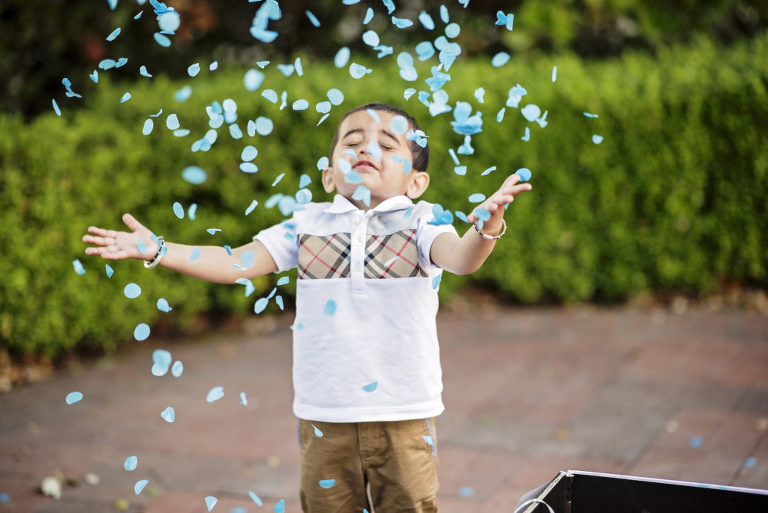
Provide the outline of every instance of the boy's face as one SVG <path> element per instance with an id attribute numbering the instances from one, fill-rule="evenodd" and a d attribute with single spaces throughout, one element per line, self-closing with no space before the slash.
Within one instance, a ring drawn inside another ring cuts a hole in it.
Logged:
<path id="1" fill-rule="evenodd" d="M 374 111 L 379 118 L 378 122 L 366 109 L 351 114 L 344 119 L 339 128 L 337 144 L 333 151 L 329 168 L 323 171 L 323 184 L 326 192 L 337 191 L 361 209 L 367 209 L 363 202 L 351 198 L 358 185 L 365 185 L 371 192 L 370 209 L 387 199 L 399 195 L 406 195 L 413 199 L 421 195 L 429 183 L 429 176 L 424 171 L 412 170 L 406 175 L 404 161 L 412 162 L 412 156 L 406 134 L 397 134 L 389 125 L 396 114 L 384 111 Z M 349 170 L 356 172 L 361 178 L 360 183 L 348 183 L 346 179 Z M 340 159 L 350 164 L 339 163 Z"/>

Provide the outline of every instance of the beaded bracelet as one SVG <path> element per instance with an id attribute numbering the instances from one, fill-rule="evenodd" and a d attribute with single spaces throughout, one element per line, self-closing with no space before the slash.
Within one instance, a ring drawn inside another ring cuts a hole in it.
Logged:
<path id="1" fill-rule="evenodd" d="M 479 235 L 483 238 L 487 240 L 496 240 L 505 234 L 506 230 L 506 223 L 502 218 L 502 228 L 501 232 L 497 235 L 493 236 L 483 233 L 478 226 L 476 221 L 474 224 L 474 226 Z"/>
<path id="2" fill-rule="evenodd" d="M 147 269 L 151 269 L 157 266 L 164 255 L 166 251 L 165 242 L 163 236 L 156 237 L 159 245 L 157 253 L 152 259 L 148 261 L 144 261 L 144 267 Z"/>

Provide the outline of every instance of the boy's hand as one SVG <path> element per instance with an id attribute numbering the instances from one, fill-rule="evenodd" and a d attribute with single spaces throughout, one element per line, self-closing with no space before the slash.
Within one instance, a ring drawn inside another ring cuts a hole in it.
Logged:
<path id="1" fill-rule="evenodd" d="M 141 224 L 132 215 L 125 213 L 122 218 L 123 221 L 130 230 L 130 232 L 111 230 L 90 226 L 87 231 L 92 235 L 84 235 L 82 241 L 95 246 L 86 248 L 85 253 L 89 255 L 98 255 L 105 259 L 116 260 L 131 258 L 146 260 L 152 259 L 158 251 L 158 244 L 152 239 L 152 232 Z M 147 249 L 143 254 L 140 250 L 141 244 Z"/>
<path id="2" fill-rule="evenodd" d="M 514 173 L 507 178 L 496 192 L 485 200 L 472 211 L 467 218 L 470 223 L 474 223 L 478 220 L 477 209 L 482 208 L 490 212 L 491 216 L 489 220 L 485 221 L 484 226 L 488 226 L 489 231 L 494 231 L 496 227 L 501 228 L 501 223 L 506 205 L 514 201 L 515 196 L 532 189 L 532 185 L 528 183 L 518 184 L 522 178 L 516 173 Z"/>

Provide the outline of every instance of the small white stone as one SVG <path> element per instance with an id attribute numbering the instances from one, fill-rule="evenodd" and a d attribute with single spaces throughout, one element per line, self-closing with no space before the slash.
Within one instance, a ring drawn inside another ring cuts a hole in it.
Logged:
<path id="1" fill-rule="evenodd" d="M 57 478 L 50 476 L 43 478 L 40 488 L 41 491 L 44 495 L 52 497 L 55 499 L 59 499 L 61 496 L 61 483 Z"/>

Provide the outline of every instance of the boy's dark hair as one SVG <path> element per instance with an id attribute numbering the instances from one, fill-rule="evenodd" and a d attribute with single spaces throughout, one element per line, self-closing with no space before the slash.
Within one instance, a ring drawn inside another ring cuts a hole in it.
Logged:
<path id="1" fill-rule="evenodd" d="M 333 152 L 338 142 L 339 134 L 339 129 L 344 120 L 350 115 L 359 111 L 365 110 L 382 111 L 391 113 L 402 116 L 408 121 L 409 129 L 420 130 L 418 123 L 408 112 L 398 107 L 386 103 L 373 102 L 355 108 L 345 113 L 338 124 L 331 143 L 329 158 L 333 158 Z M 429 160 L 429 147 L 428 142 L 423 148 L 416 143 L 416 141 L 408 140 L 412 156 L 412 168 L 419 171 L 426 171 Z"/>

